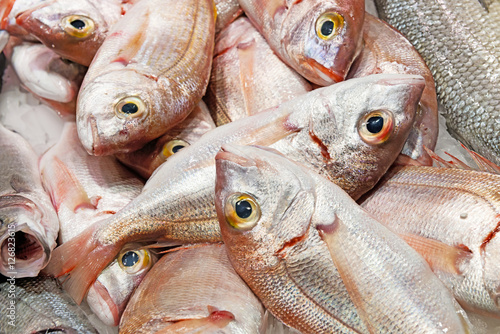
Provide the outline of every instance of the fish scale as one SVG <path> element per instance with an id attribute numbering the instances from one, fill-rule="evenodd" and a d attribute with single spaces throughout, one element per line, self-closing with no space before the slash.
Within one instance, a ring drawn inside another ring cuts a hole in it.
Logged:
<path id="1" fill-rule="evenodd" d="M 444 107 L 443 115 L 446 119 L 448 128 L 453 135 L 478 152 L 496 163 L 500 163 L 500 140 L 498 135 L 500 131 L 500 41 L 495 37 L 500 27 L 500 2 L 470 0 L 457 2 L 448 0 L 435 1 L 416 1 L 376 0 L 380 16 L 399 30 L 406 36 L 424 58 L 432 73 L 436 82 L 438 96 Z"/>

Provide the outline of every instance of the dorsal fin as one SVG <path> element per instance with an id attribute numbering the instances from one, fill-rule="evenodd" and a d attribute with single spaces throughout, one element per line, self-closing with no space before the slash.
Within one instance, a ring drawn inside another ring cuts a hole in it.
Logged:
<path id="1" fill-rule="evenodd" d="M 499 166 L 475 152 L 470 150 L 462 144 L 462 146 L 467 152 L 474 161 L 476 165 L 475 167 L 471 167 L 459 159 L 447 152 L 444 152 L 453 160 L 447 161 L 437 155 L 436 153 L 424 146 L 424 148 L 429 155 L 436 164 L 440 167 L 444 167 L 460 169 L 469 170 L 474 170 L 496 174 L 500 174 L 500 166 Z"/>

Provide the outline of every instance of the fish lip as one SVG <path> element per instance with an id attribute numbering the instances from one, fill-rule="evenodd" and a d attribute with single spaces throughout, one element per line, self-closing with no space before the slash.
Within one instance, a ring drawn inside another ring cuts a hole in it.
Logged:
<path id="1" fill-rule="evenodd" d="M 117 305 L 114 302 L 109 292 L 105 286 L 97 279 L 94 284 L 90 287 L 87 297 L 88 304 L 91 309 L 106 325 L 113 326 L 118 326 L 120 319 L 120 312 Z"/>
<path id="2" fill-rule="evenodd" d="M 332 84 L 338 83 L 344 81 L 347 74 L 347 70 L 343 73 L 327 68 L 312 58 L 306 58 L 305 62 L 317 76 L 321 78 L 325 83 Z"/>
<path id="3" fill-rule="evenodd" d="M 85 138 L 82 142 L 83 145 L 89 154 L 94 155 L 99 155 L 102 151 L 99 138 L 98 131 L 97 123 L 95 118 L 92 114 L 87 120 Z"/>
<path id="4" fill-rule="evenodd" d="M 250 167 L 256 165 L 255 161 L 251 158 L 247 157 L 242 151 L 235 146 L 230 144 L 224 144 L 219 151 L 215 157 L 215 160 L 222 160 L 232 162 L 243 167 Z"/>

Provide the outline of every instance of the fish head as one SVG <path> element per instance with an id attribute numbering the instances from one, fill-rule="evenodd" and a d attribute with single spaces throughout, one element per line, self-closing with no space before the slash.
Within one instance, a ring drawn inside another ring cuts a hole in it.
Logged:
<path id="1" fill-rule="evenodd" d="M 44 219 L 47 219 L 34 202 L 22 196 L 14 195 L 2 197 L 0 203 L 0 273 L 9 277 L 9 272 L 16 271 L 16 277 L 32 277 L 37 276 L 40 270 L 44 268 L 49 261 L 52 249 L 56 247 L 55 236 L 49 236 L 44 227 Z"/>
<path id="2" fill-rule="evenodd" d="M 124 70 L 122 71 L 110 71 L 96 77 L 89 83 L 84 82 L 79 94 L 77 104 L 77 116 L 76 120 L 78 134 L 82 144 L 89 154 L 96 155 L 108 155 L 120 152 L 129 152 L 139 149 L 149 141 L 160 135 L 153 131 L 156 116 L 160 113 L 162 107 L 160 103 L 163 92 L 158 87 L 154 79 L 142 75 L 133 70 Z"/>
<path id="3" fill-rule="evenodd" d="M 398 156 L 412 127 L 419 100 L 425 84 L 424 79 L 416 75 L 382 74 L 360 78 L 356 81 L 350 80 L 322 89 L 313 109 L 309 115 L 309 125 L 293 138 L 293 148 L 286 151 L 287 156 L 291 155 L 301 160 L 338 185 L 356 199 L 374 186 Z M 300 159 L 300 155 L 305 155 L 308 159 Z"/>
<path id="4" fill-rule="evenodd" d="M 87 297 L 87 301 L 89 306 L 92 310 L 106 325 L 113 326 L 118 326 L 122 314 L 132 294 L 147 274 L 157 259 L 157 255 L 138 244 L 129 244 L 124 247 L 117 258 L 105 269 L 102 272 L 89 290 Z"/>
<path id="5" fill-rule="evenodd" d="M 93 3 L 86 1 L 59 0 L 55 1 L 44 1 L 39 5 L 20 13 L 16 18 L 16 24 L 38 39 L 44 44 L 50 47 L 63 57 L 85 66 L 89 66 L 95 54 L 102 43 L 112 22 L 116 21 L 120 17 L 121 13 L 117 11 L 104 11 Z M 111 16 L 109 19 L 105 15 Z"/>
<path id="6" fill-rule="evenodd" d="M 353 1 L 335 0 L 337 1 L 318 1 L 317 6 L 310 6 L 309 2 L 302 2 L 292 7 L 291 12 L 286 20 L 296 22 L 292 25 L 283 24 L 288 30 L 282 32 L 281 42 L 289 60 L 297 71 L 308 80 L 320 86 L 327 86 L 344 80 L 352 64 L 362 48 L 362 34 L 364 18 L 364 1 L 357 0 Z M 292 9 L 296 6 L 297 10 Z"/>
<path id="7" fill-rule="evenodd" d="M 215 203 L 223 240 L 230 250 L 230 258 L 239 260 L 232 262 L 234 267 L 243 264 L 263 268 L 273 264 L 287 246 L 303 238 L 307 231 L 313 214 L 315 197 L 312 179 L 303 173 L 298 166 L 282 158 L 281 154 L 271 149 L 248 146 L 224 145 L 216 157 L 216 178 Z M 279 163 L 272 163 L 276 157 L 281 158 Z"/>

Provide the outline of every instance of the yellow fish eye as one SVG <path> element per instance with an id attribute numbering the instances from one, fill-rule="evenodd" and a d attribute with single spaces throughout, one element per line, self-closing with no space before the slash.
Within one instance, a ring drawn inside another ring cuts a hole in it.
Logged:
<path id="1" fill-rule="evenodd" d="M 254 197 L 248 194 L 236 193 L 228 197 L 224 208 L 226 220 L 233 228 L 240 230 L 249 230 L 255 226 L 259 220 L 261 215 L 260 208 Z"/>
<path id="2" fill-rule="evenodd" d="M 176 153 L 183 148 L 189 146 L 189 145 L 190 144 L 183 140 L 179 139 L 174 139 L 167 142 L 163 147 L 163 151 L 162 149 L 163 156 L 167 158 Z"/>
<path id="3" fill-rule="evenodd" d="M 78 38 L 85 38 L 89 36 L 95 29 L 95 25 L 93 20 L 85 16 L 79 15 L 71 15 L 64 17 L 61 21 L 61 26 L 63 30 L 71 36 Z"/>
<path id="4" fill-rule="evenodd" d="M 388 140 L 393 131 L 394 125 L 394 119 L 392 113 L 384 110 L 378 110 L 367 113 L 360 119 L 358 127 L 358 131 L 363 141 L 364 141 L 368 144 L 380 144 Z"/>
<path id="5" fill-rule="evenodd" d="M 135 274 L 142 270 L 147 269 L 151 267 L 152 263 L 150 255 L 149 250 L 145 249 L 133 250 L 124 250 L 119 254 L 118 259 L 118 264 L 126 273 L 131 274 Z"/>
<path id="6" fill-rule="evenodd" d="M 118 117 L 123 118 L 133 118 L 137 117 L 141 115 L 146 111 L 146 107 L 144 103 L 141 99 L 137 97 L 130 96 L 120 99 L 115 105 L 115 112 Z"/>
<path id="7" fill-rule="evenodd" d="M 333 38 L 340 32 L 344 25 L 344 21 L 343 17 L 339 14 L 335 12 L 328 12 L 323 14 L 317 19 L 316 24 L 316 32 L 317 36 L 324 40 L 328 40 Z"/>

